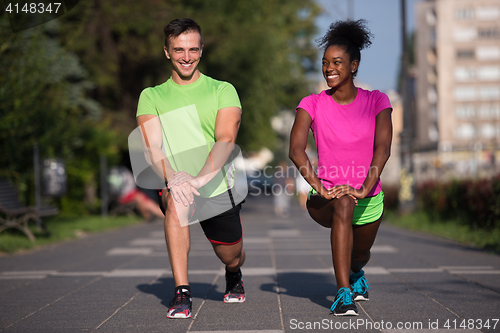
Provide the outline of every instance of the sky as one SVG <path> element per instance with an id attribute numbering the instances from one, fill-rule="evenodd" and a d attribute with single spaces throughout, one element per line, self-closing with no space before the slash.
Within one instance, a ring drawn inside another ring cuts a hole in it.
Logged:
<path id="1" fill-rule="evenodd" d="M 317 38 L 322 37 L 326 32 L 331 23 L 348 18 L 348 2 L 351 2 L 353 20 L 364 19 L 368 21 L 367 26 L 374 36 L 370 47 L 361 51 L 361 61 L 356 79 L 357 83 L 366 85 L 373 89 L 384 91 L 397 89 L 397 78 L 401 52 L 400 0 L 315 0 L 324 10 L 317 20 L 318 32 Z M 413 31 L 415 27 L 415 4 L 424 0 L 406 0 L 406 28 L 408 32 Z M 317 69 L 320 70 L 322 52 L 317 62 Z M 322 74 L 318 74 L 320 80 Z"/>

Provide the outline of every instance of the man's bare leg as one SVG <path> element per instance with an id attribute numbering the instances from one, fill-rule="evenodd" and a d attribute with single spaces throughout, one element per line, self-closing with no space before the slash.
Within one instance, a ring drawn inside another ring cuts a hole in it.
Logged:
<path id="1" fill-rule="evenodd" d="M 238 272 L 239 269 L 243 264 L 245 260 L 245 252 L 243 249 L 243 241 L 241 241 L 236 244 L 232 245 L 215 244 L 211 243 L 217 256 L 227 267 L 228 271 L 233 272 Z"/>
<path id="2" fill-rule="evenodd" d="M 165 236 L 170 263 L 175 283 L 175 286 L 184 285 L 188 285 L 188 255 L 190 248 L 190 237 L 189 226 L 183 223 L 182 226 L 179 220 L 179 214 L 182 214 L 181 218 L 187 218 L 187 214 L 188 208 L 174 201 L 172 195 L 165 190 L 162 199 L 163 203 L 166 208 L 164 230 L 165 228 Z"/>
<path id="3" fill-rule="evenodd" d="M 245 253 L 243 249 L 243 242 L 242 240 L 236 244 L 231 245 L 215 244 L 211 243 L 218 258 L 226 265 L 226 271 L 225 275 L 226 283 L 226 288 L 224 298 L 224 303 L 241 303 L 245 302 L 245 294 L 243 284 L 242 275 L 240 269 L 245 260 Z"/>

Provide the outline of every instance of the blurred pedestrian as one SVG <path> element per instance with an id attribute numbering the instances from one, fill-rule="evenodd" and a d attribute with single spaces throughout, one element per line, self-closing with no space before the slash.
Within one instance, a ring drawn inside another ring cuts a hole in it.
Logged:
<path id="1" fill-rule="evenodd" d="M 112 195 L 114 192 L 120 205 L 132 205 L 146 220 L 151 222 L 158 218 L 164 219 L 164 215 L 159 207 L 158 203 L 149 198 L 147 195 L 137 188 L 132 172 L 126 166 L 120 166 L 111 168 L 108 177 L 108 182 Z"/>
<path id="2" fill-rule="evenodd" d="M 338 289 L 331 310 L 334 315 L 359 315 L 354 301 L 368 300 L 368 285 L 362 269 L 367 263 L 370 257 L 370 252 L 380 224 L 383 211 L 383 196 L 379 177 L 389 156 L 392 138 L 391 106 L 387 95 L 376 90 L 370 91 L 354 86 L 354 78 L 357 73 L 361 57 L 360 51 L 371 44 L 371 32 L 366 28 L 364 20 L 347 20 L 333 23 L 319 44 L 324 47 L 322 62 L 323 75 L 330 89 L 305 97 L 299 104 L 296 110 L 296 118 L 291 132 L 290 157 L 306 180 L 312 187 L 307 205 L 310 216 L 319 224 L 331 229 L 331 242 L 333 265 Z M 316 174 L 305 152 L 309 130 L 312 129 L 318 152 L 318 166 Z"/>
<path id="3" fill-rule="evenodd" d="M 271 188 L 273 197 L 274 205 L 274 209 L 275 215 L 285 218 L 289 217 L 290 213 L 290 202 L 291 202 L 295 187 L 293 178 L 289 175 L 288 170 L 288 166 L 285 161 L 280 162 L 274 175 L 274 182 Z"/>

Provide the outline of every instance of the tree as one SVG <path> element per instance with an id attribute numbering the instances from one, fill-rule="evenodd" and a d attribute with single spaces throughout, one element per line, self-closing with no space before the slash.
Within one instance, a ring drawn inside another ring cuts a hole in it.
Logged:
<path id="1" fill-rule="evenodd" d="M 264 146 L 273 148 L 275 136 L 270 126 L 269 118 L 279 110 L 294 108 L 302 97 L 309 93 L 305 72 L 311 71 L 317 49 L 310 43 L 315 31 L 314 21 L 320 10 L 313 0 L 254 0 L 250 1 L 212 0 L 169 1 L 147 0 L 140 2 L 129 0 L 110 0 L 105 2 L 94 0 L 81 3 L 63 18 L 64 29 L 63 44 L 80 56 L 96 86 L 92 94 L 104 107 L 104 112 L 112 115 L 115 124 L 128 134 L 135 126 L 135 115 L 138 96 L 143 88 L 162 83 L 169 76 L 169 67 L 163 53 L 163 26 L 174 18 L 191 17 L 201 25 L 204 36 L 205 49 L 200 68 L 204 73 L 217 79 L 229 81 L 236 86 L 243 105 L 243 118 L 238 143 L 244 150 L 257 150 Z"/>
<path id="2" fill-rule="evenodd" d="M 51 21 L 43 25 L 14 34 L 10 33 L 6 16 L 0 18 L 0 109 L 0 158 L 1 174 L 16 182 L 21 191 L 27 193 L 27 202 L 33 200 L 32 192 L 25 190 L 33 185 L 33 146 L 38 141 L 41 155 L 45 157 L 61 157 L 65 159 L 69 178 L 69 198 L 82 202 L 83 188 L 98 173 L 98 155 L 103 154 L 111 155 L 116 154 L 116 135 L 107 129 L 102 117 L 99 104 L 85 94 L 92 85 L 87 79 L 87 74 L 75 55 L 61 48 L 58 39 L 58 21 Z"/>

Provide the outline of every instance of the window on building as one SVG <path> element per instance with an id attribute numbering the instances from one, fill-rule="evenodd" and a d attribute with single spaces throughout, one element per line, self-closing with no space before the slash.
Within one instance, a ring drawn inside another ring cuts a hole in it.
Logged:
<path id="1" fill-rule="evenodd" d="M 427 71 L 427 79 L 429 84 L 436 84 L 437 82 L 437 75 L 435 69 L 432 68 Z"/>
<path id="2" fill-rule="evenodd" d="M 476 96 L 476 92 L 474 87 L 472 86 L 459 86 L 455 87 L 455 99 L 458 101 L 471 101 L 475 100 Z"/>
<path id="3" fill-rule="evenodd" d="M 500 28 L 496 27 L 489 27 L 487 28 L 479 28 L 478 31 L 478 37 L 482 39 L 499 39 L 500 37 Z"/>
<path id="4" fill-rule="evenodd" d="M 426 11 L 426 20 L 428 25 L 431 26 L 435 26 L 436 22 L 436 14 L 434 10 L 435 9 L 430 9 Z"/>
<path id="5" fill-rule="evenodd" d="M 500 46 L 479 46 L 481 47 L 477 47 L 476 52 L 477 59 L 483 61 L 493 60 L 497 60 L 500 59 Z"/>
<path id="6" fill-rule="evenodd" d="M 487 86 L 483 86 L 479 87 L 479 95 L 481 100 L 500 100 L 500 86 L 498 85 L 489 85 Z"/>
<path id="7" fill-rule="evenodd" d="M 475 40 L 477 37 L 477 30 L 473 27 L 463 27 L 459 28 L 455 28 L 453 32 L 454 40 L 457 42 L 467 42 Z"/>
<path id="8" fill-rule="evenodd" d="M 435 87 L 432 86 L 428 88 L 428 100 L 430 104 L 436 104 L 438 100 L 438 98 L 437 91 Z"/>
<path id="9" fill-rule="evenodd" d="M 475 134 L 475 129 L 473 125 L 469 123 L 462 123 L 456 128 L 455 133 L 456 138 L 461 139 L 470 139 L 474 138 Z"/>
<path id="10" fill-rule="evenodd" d="M 475 117 L 475 110 L 474 105 L 470 104 L 460 104 L 456 106 L 455 110 L 455 114 L 458 119 L 471 119 Z"/>
<path id="11" fill-rule="evenodd" d="M 427 62 L 431 65 L 435 65 L 437 60 L 436 53 L 435 49 L 429 49 L 427 52 Z"/>
<path id="12" fill-rule="evenodd" d="M 462 59 L 460 60 L 469 59 L 473 59 L 474 57 L 474 50 L 468 49 L 460 49 L 462 50 L 457 50 L 456 57 L 457 55 L 457 59 Z"/>
<path id="13" fill-rule="evenodd" d="M 487 7 L 477 7 L 476 10 L 476 16 L 477 20 L 486 21 L 499 20 L 500 18 L 500 7 L 496 6 L 491 6 Z"/>
<path id="14" fill-rule="evenodd" d="M 492 124 L 482 124 L 480 128 L 480 133 L 483 138 L 486 138 L 490 139 L 495 137 L 496 131 L 495 126 Z"/>
<path id="15" fill-rule="evenodd" d="M 500 120 L 500 103 L 493 103 L 489 104 L 482 104 L 479 108 L 479 117 L 482 119 L 495 119 Z"/>
<path id="16" fill-rule="evenodd" d="M 474 9 L 472 8 L 461 8 L 455 10 L 455 19 L 458 20 L 470 20 L 474 19 Z"/>
<path id="17" fill-rule="evenodd" d="M 437 40 L 437 34 L 436 29 L 431 29 L 430 32 L 430 43 L 433 45 L 435 45 Z"/>
<path id="18" fill-rule="evenodd" d="M 436 105 L 432 105 L 431 107 L 430 105 L 430 109 L 429 116 L 430 114 L 430 119 L 437 121 L 438 115 L 437 107 Z"/>
<path id="19" fill-rule="evenodd" d="M 473 81 L 475 78 L 475 72 L 474 68 L 470 67 L 456 67 L 454 71 L 455 80 L 460 82 L 464 82 Z"/>
<path id="20" fill-rule="evenodd" d="M 478 68 L 477 72 L 477 76 L 479 80 L 484 81 L 500 81 L 500 66 L 482 66 Z"/>
<path id="21" fill-rule="evenodd" d="M 431 124 L 428 129 L 428 133 L 429 139 L 431 142 L 437 142 L 439 139 L 439 133 L 436 124 Z"/>

